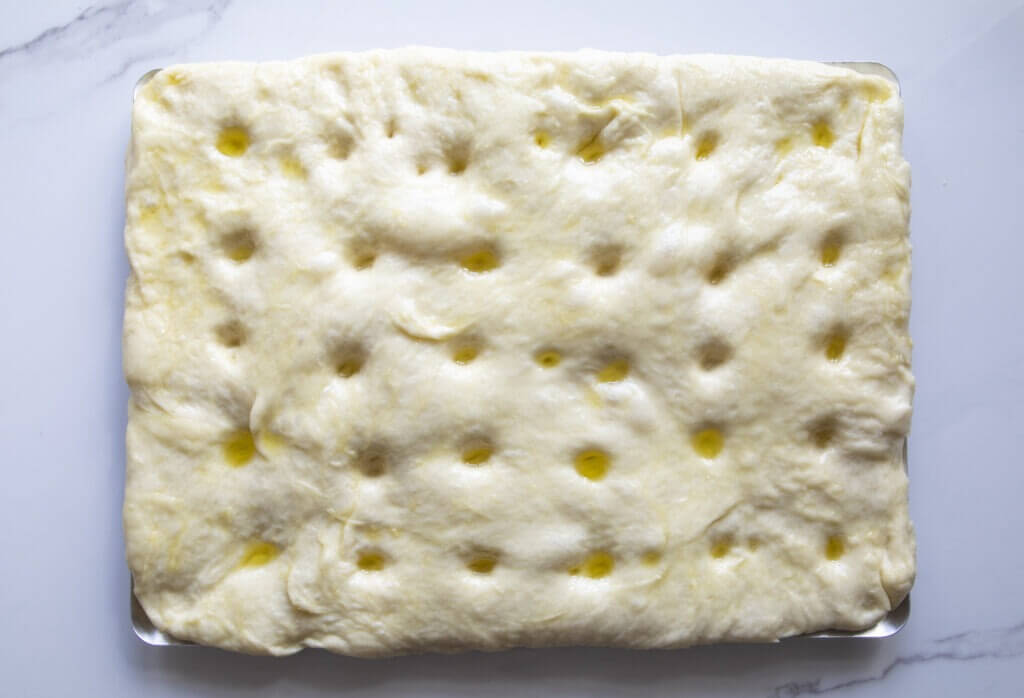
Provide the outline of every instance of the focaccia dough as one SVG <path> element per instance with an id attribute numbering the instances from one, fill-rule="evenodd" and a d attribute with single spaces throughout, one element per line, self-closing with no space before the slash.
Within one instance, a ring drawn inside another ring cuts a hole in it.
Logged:
<path id="1" fill-rule="evenodd" d="M 283 63 L 181 65 L 160 71 L 137 95 L 128 165 L 126 242 L 132 271 L 125 296 L 124 365 L 131 392 L 124 516 L 127 554 L 139 600 L 156 625 L 179 638 L 251 652 L 285 654 L 310 645 L 355 655 L 529 645 L 586 644 L 660 648 L 725 640 L 766 640 L 827 628 L 871 626 L 906 595 L 915 571 L 902 450 L 911 412 L 909 314 L 908 167 L 901 154 L 902 106 L 893 83 L 812 62 L 710 56 L 678 57 L 590 52 L 569 54 L 479 53 L 411 49 L 320 56 Z"/>

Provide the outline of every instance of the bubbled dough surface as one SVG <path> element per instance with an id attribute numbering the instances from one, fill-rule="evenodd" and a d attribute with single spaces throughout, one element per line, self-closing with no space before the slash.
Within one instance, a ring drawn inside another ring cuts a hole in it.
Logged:
<path id="1" fill-rule="evenodd" d="M 355 654 L 572 643 L 658 647 L 722 640 L 765 640 L 818 629 L 868 627 L 906 594 L 914 574 L 914 551 L 901 450 L 910 418 L 908 168 L 899 151 L 903 107 L 883 80 L 813 63 L 722 57 L 665 57 L 619 54 L 472 54 L 416 49 L 321 56 L 286 63 L 185 65 L 162 71 L 137 96 L 128 166 L 126 239 L 131 265 L 124 330 L 125 371 L 132 389 L 124 518 L 128 557 L 140 600 L 156 625 L 181 638 L 253 652 L 288 653 L 309 645 Z M 579 475 L 573 459 L 587 449 L 608 454 L 608 473 L 597 481 Z M 240 468 L 226 462 L 224 444 L 250 430 L 256 453 Z M 243 128 L 249 148 L 238 158 L 217 151 L 218 133 Z M 722 434 L 722 451 L 709 460 L 695 451 L 693 435 L 709 427 Z M 489 271 L 468 272 L 459 261 L 482 250 L 498 263 Z M 629 372 L 620 382 L 598 380 L 607 363 L 625 359 Z M 481 444 L 492 452 L 482 464 L 463 463 L 462 451 Z M 836 335 L 847 338 L 841 358 L 828 360 L 825 346 Z M 558 366 L 539 366 L 538 350 L 556 350 Z M 835 264 L 822 264 L 824 244 L 841 248 Z M 467 364 L 452 360 L 466 346 L 477 352 Z M 354 357 L 356 372 L 337 370 Z"/>

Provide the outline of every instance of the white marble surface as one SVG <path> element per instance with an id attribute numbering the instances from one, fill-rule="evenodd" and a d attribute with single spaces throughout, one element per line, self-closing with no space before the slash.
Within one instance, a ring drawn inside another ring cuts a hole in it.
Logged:
<path id="1" fill-rule="evenodd" d="M 0 695 L 308 695 L 343 692 L 347 695 L 665 695 L 1018 696 L 1024 694 L 1023 506 L 1024 338 L 1022 243 L 1024 5 L 1020 1 L 819 3 L 745 2 L 443 2 L 287 3 L 211 0 L 174 3 L 134 0 L 91 5 L 75 1 L 32 3 L 0 1 L 0 219 L 4 244 L 0 256 L 0 439 L 4 457 L 0 491 L 0 610 L 5 638 L 0 656 Z M 901 76 L 906 103 L 906 154 L 914 169 L 913 199 L 915 372 L 919 381 L 911 443 L 912 511 L 919 535 L 919 573 L 910 623 L 898 637 L 879 641 L 790 641 L 774 646 L 735 646 L 663 652 L 568 649 L 359 661 L 310 652 L 278 661 L 200 649 L 144 647 L 130 632 L 120 520 L 126 392 L 119 367 L 122 289 L 127 270 L 121 244 L 123 163 L 132 83 L 144 71 L 176 60 L 287 58 L 318 51 L 399 46 L 413 43 L 478 49 L 592 47 L 663 52 L 725 52 L 812 58 L 869 58 L 889 63 Z"/>

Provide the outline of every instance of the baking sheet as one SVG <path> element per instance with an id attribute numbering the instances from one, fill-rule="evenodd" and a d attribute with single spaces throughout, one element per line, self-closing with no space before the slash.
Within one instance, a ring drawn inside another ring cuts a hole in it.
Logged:
<path id="1" fill-rule="evenodd" d="M 861 638 L 883 638 L 893 636 L 903 628 L 909 619 L 910 611 L 910 599 L 909 594 L 898 607 L 892 610 L 871 628 L 859 631 L 826 630 L 799 636 L 818 639 Z M 150 619 L 134 594 L 134 580 L 132 580 L 130 595 L 130 608 L 133 631 L 139 639 L 151 646 L 199 646 L 194 643 L 177 639 L 156 627 Z M 848 68 L 866 74 L 881 77 L 893 83 L 901 95 L 901 86 L 897 75 L 886 65 L 872 61 L 826 61 L 827 64 Z M 142 75 L 136 83 L 133 93 L 133 100 L 139 90 L 161 69 L 153 69 Z M 905 468 L 907 463 L 907 447 L 904 441 L 903 455 Z"/>

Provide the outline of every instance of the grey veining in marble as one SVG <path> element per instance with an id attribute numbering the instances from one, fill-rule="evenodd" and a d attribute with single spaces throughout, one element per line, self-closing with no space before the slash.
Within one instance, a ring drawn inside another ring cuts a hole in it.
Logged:
<path id="1" fill-rule="evenodd" d="M 63 89 L 57 98 L 72 99 L 91 88 L 114 81 L 145 62 L 167 57 L 191 43 L 202 39 L 220 19 L 231 0 L 164 2 L 147 2 L 143 0 L 123 0 L 116 3 L 89 6 L 65 23 L 46 28 L 26 41 L 0 49 L 0 83 L 16 80 L 29 84 L 33 81 L 56 81 Z"/>
<path id="2" fill-rule="evenodd" d="M 773 698 L 795 698 L 799 696 L 829 694 L 883 680 L 893 672 L 905 667 L 935 662 L 967 662 L 979 659 L 1010 659 L 1024 657 L 1024 622 L 1007 627 L 982 630 L 969 630 L 936 639 L 928 643 L 926 647 L 908 654 L 897 656 L 879 670 L 866 675 L 849 678 L 836 682 L 823 678 L 787 683 L 774 689 L 770 694 Z"/>

